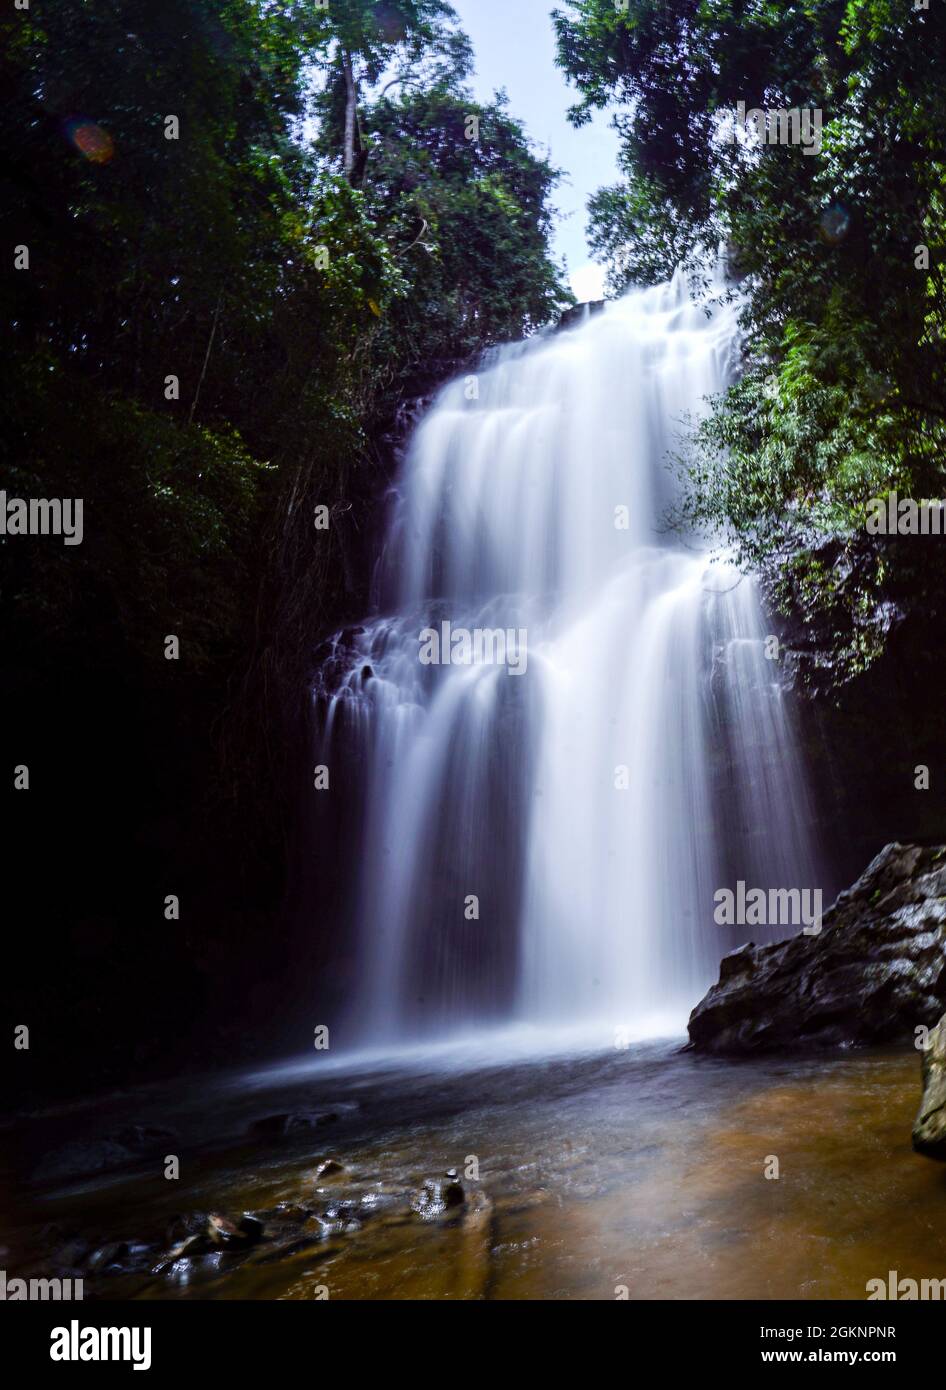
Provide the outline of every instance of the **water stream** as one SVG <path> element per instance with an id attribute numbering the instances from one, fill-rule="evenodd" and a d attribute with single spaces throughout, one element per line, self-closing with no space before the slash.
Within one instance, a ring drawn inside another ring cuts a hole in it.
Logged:
<path id="1" fill-rule="evenodd" d="M 943 1275 L 942 1237 L 934 1219 L 944 1174 L 908 1146 L 920 1075 L 914 1049 L 731 1061 L 680 1052 L 686 1016 L 734 944 L 790 934 L 798 925 L 720 927 L 714 917 L 714 892 L 740 881 L 767 888 L 817 885 L 806 785 L 787 701 L 765 648 L 769 628 L 753 583 L 665 524 L 675 480 L 667 464 L 683 429 L 733 372 L 734 309 L 690 302 L 681 281 L 629 295 L 574 329 L 500 352 L 477 373 L 448 385 L 417 428 L 394 492 L 373 617 L 334 638 L 315 693 L 322 719 L 317 761 L 329 770 L 338 882 L 311 910 L 354 967 L 340 974 L 351 1006 L 329 1048 L 255 1075 L 186 1079 L 29 1116 L 21 1167 L 0 1181 L 8 1267 L 23 1276 L 81 1272 L 90 1298 L 864 1298 L 867 1280 L 896 1269 L 915 1278 Z M 208 1213 L 254 1213 L 259 1239 L 228 1248 L 207 1237 Z M 461 1204 L 436 1206 L 447 1168 L 462 1175 Z M 166 1153 L 181 1156 L 180 1180 L 166 1180 Z"/>
<path id="2" fill-rule="evenodd" d="M 571 330 L 500 350 L 481 370 L 446 386 L 417 428 L 398 479 L 377 584 L 379 614 L 335 641 L 318 761 L 355 786 L 358 811 L 341 891 L 357 960 L 345 1039 L 399 1039 L 518 1019 L 562 1029 L 594 1022 L 606 1037 L 677 1029 L 716 973 L 720 956 L 747 935 L 728 934 L 714 922 L 714 892 L 738 880 L 764 888 L 814 887 L 818 882 L 804 778 L 755 586 L 696 540 L 667 526 L 677 484 L 671 463 L 685 432 L 734 372 L 735 308 L 715 290 L 696 303 L 680 274 L 670 284 L 632 292 Z M 787 933 L 761 927 L 751 933 L 759 941 Z"/>

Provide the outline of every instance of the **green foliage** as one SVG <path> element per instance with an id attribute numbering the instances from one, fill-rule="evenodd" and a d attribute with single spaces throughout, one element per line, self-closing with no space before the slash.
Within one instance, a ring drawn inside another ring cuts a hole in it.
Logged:
<path id="1" fill-rule="evenodd" d="M 187 667 L 202 671 L 226 654 L 244 624 L 240 605 L 253 601 L 245 557 L 251 548 L 260 492 L 271 469 L 253 459 L 236 433 L 196 426 L 184 431 L 167 417 L 132 400 L 102 397 L 85 382 L 71 380 L 53 363 L 29 359 L 18 373 L 11 392 L 10 433 L 30 441 L 29 455 L 3 469 L 7 494 L 22 497 L 62 496 L 83 498 L 83 543 L 70 549 L 53 540 L 18 544 L 16 565 L 8 567 L 4 598 L 15 610 L 21 632 L 16 664 L 25 667 L 49 654 L 69 659 L 72 669 L 124 662 L 127 672 L 148 668 L 151 681 L 172 671 L 161 659 L 164 636 L 174 632 L 184 639 Z M 89 485 L 106 467 L 107 479 Z M 16 543 L 7 541 L 8 561 Z"/>
<path id="2" fill-rule="evenodd" d="M 500 103 L 479 108 L 461 85 L 470 65 L 470 47 L 443 0 L 334 0 L 328 9 L 311 0 L 45 0 L 3 17 L 0 103 L 10 139 L 2 184 L 3 245 L 29 247 L 29 271 L 4 270 L 0 298 L 12 362 L 2 384 L 4 485 L 9 495 L 83 498 L 86 539 L 70 549 L 54 538 L 0 544 L 0 580 L 25 688 L 45 687 L 60 666 L 125 673 L 131 685 L 172 687 L 178 670 L 197 674 L 220 706 L 255 651 L 245 693 L 247 740 L 260 744 L 261 703 L 304 705 L 307 664 L 314 640 L 364 600 L 353 577 L 371 564 L 358 550 L 368 511 L 385 485 L 376 441 L 389 431 L 405 390 L 424 386 L 494 343 L 541 326 L 567 298 L 548 253 L 548 195 L 556 177 Z M 357 87 L 358 118 L 371 142 L 358 181 L 345 175 L 332 91 L 346 54 Z M 463 118 L 470 111 L 483 118 L 481 144 L 464 139 Z M 328 505 L 333 524 L 313 542 L 313 507 Z M 163 660 L 163 636 L 181 636 L 181 666 Z"/>
<path id="3" fill-rule="evenodd" d="M 377 223 L 385 227 L 399 267 L 410 283 L 410 294 L 397 302 L 380 329 L 377 358 L 387 364 L 392 387 L 428 355 L 445 362 L 465 362 L 485 346 L 520 336 L 550 322 L 570 300 L 546 251 L 552 223 L 547 201 L 559 174 L 532 151 L 520 124 L 509 115 L 503 95 L 485 107 L 454 87 L 419 93 L 405 88 L 397 101 L 385 97 L 367 112 L 364 125 L 368 150 L 364 182 L 365 200 Z M 478 137 L 470 140 L 468 132 L 478 128 Z"/>
<path id="4" fill-rule="evenodd" d="M 336 155 L 346 176 L 355 184 L 362 180 L 366 151 L 358 114 L 362 87 L 375 87 L 384 75 L 382 94 L 394 85 L 409 84 L 421 89 L 463 80 L 472 69 L 472 52 L 467 38 L 454 27 L 456 14 L 446 0 L 335 0 L 323 14 L 323 41 L 327 65 L 319 107 L 322 145 Z"/>
<path id="5" fill-rule="evenodd" d="M 946 29 L 939 14 L 886 0 L 813 0 L 804 6 L 734 0 L 631 1 L 625 14 L 607 0 L 576 0 L 557 16 L 559 60 L 580 90 L 576 120 L 591 107 L 616 103 L 625 181 L 598 194 L 591 206 L 593 239 L 610 260 L 612 288 L 666 278 L 679 261 L 698 267 L 721 240 L 727 242 L 743 295 L 744 376 L 720 402 L 689 453 L 684 517 L 728 534 L 749 563 L 764 564 L 838 540 L 838 565 L 825 569 L 798 559 L 807 587 L 803 607 L 831 610 L 840 592 L 852 596 L 836 632 L 840 650 L 868 611 L 882 647 L 886 592 L 896 566 L 877 563 L 863 547 L 865 503 L 893 487 L 917 498 L 946 496 L 946 287 L 943 209 L 946 186 Z M 731 138 L 737 102 L 751 109 L 814 107 L 822 111 L 822 151 L 814 156 L 788 144 L 761 148 Z M 862 580 L 855 600 L 844 576 L 855 554 Z"/>
<path id="6" fill-rule="evenodd" d="M 375 85 L 392 63 L 414 80 L 430 83 L 430 72 L 422 70 L 423 65 L 448 59 L 452 64 L 460 62 L 464 76 L 470 67 L 470 50 L 468 40 L 454 28 L 456 14 L 447 0 L 333 0 L 324 10 L 309 2 L 321 27 L 320 36 L 336 62 L 339 53 L 347 53 L 357 65 L 356 81 Z"/>

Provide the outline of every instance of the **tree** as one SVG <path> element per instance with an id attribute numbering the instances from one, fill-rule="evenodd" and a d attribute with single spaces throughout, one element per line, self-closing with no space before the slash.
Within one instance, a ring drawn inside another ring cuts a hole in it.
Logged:
<path id="1" fill-rule="evenodd" d="M 687 491 L 680 519 L 729 533 L 748 563 L 782 565 L 781 598 L 845 617 L 835 624 L 840 671 L 850 675 L 882 649 L 890 619 L 886 593 L 897 567 L 911 564 L 900 547 L 866 540 L 864 522 L 867 500 L 890 487 L 919 498 L 943 496 L 946 431 L 946 281 L 942 211 L 946 194 L 946 95 L 942 82 L 946 34 L 940 15 L 890 0 L 818 0 L 802 6 L 732 0 L 631 1 L 624 13 L 605 0 L 577 0 L 556 15 L 560 62 L 579 87 L 576 121 L 591 107 L 615 103 L 625 181 L 598 194 L 591 207 L 594 243 L 610 255 L 612 287 L 664 278 L 680 260 L 697 269 L 720 241 L 727 242 L 743 305 L 744 372 L 687 451 Z M 806 154 L 800 144 L 759 145 L 733 129 L 738 102 L 750 110 L 815 109 L 822 118 L 821 152 Z"/>
<path id="2" fill-rule="evenodd" d="M 383 91 L 411 81 L 418 87 L 433 85 L 439 70 L 446 70 L 454 80 L 464 78 L 471 68 L 471 50 L 467 38 L 453 27 L 457 15 L 446 0 L 333 0 L 324 22 L 331 64 L 322 105 L 323 118 L 339 139 L 343 172 L 350 181 L 359 183 L 366 154 L 357 113 L 363 87 L 375 85 L 386 75 Z"/>
<path id="3" fill-rule="evenodd" d="M 404 392 L 417 363 L 459 364 L 473 360 L 485 347 L 522 336 L 554 320 L 571 298 L 547 252 L 553 223 L 548 201 L 559 175 L 530 145 L 520 123 L 511 117 L 503 94 L 487 106 L 476 102 L 462 87 L 437 85 L 432 91 L 406 87 L 365 108 L 364 127 L 367 155 L 364 184 L 366 206 L 411 287 L 381 322 L 375 358 L 380 380 L 389 377 L 388 391 Z"/>
<path id="4" fill-rule="evenodd" d="M 0 393 L 4 490 L 12 497 L 83 498 L 84 542 L 66 549 L 55 536 L 4 537 L 0 548 L 11 766 L 30 752 L 45 793 L 22 803 L 14 854 L 29 892 L 10 909 L 23 920 L 53 924 L 23 945 L 23 1013 L 96 1042 L 74 1060 L 90 1074 L 192 1060 L 190 1021 L 232 989 L 259 1009 L 253 1030 L 244 1008 L 220 1052 L 273 1032 L 259 961 L 278 985 L 288 934 L 272 931 L 280 909 L 316 644 L 366 604 L 371 558 L 365 546 L 394 466 L 390 438 L 404 400 L 502 337 L 517 337 L 553 316 L 561 292 L 548 249 L 550 171 L 506 111 L 475 107 L 455 85 L 468 49 L 440 4 L 323 6 L 304 0 L 46 0 L 0 18 L 0 104 L 11 138 L 0 187 L 4 247 L 28 246 L 29 270 L 14 270 L 11 254 L 0 292 L 9 350 Z M 372 178 L 364 191 L 345 173 L 344 126 L 325 119 L 322 144 L 305 139 L 311 94 L 340 72 L 337 20 L 361 15 L 348 47 L 356 84 L 389 83 L 377 111 L 359 90 L 360 120 L 371 119 Z M 163 901 L 169 872 L 189 911 L 182 932 L 152 931 L 149 904 Z M 477 149 L 463 139 L 462 111 L 481 111 L 488 141 Z M 104 1048 L 98 1014 L 103 989 L 109 996 L 111 1050 Z M 313 530 L 315 507 L 329 511 L 328 530 Z M 179 639 L 179 659 L 165 660 L 168 633 Z"/>

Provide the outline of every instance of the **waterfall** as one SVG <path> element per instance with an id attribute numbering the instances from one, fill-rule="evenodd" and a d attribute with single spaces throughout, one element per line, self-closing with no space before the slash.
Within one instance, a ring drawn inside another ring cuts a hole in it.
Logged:
<path id="1" fill-rule="evenodd" d="M 665 526 L 675 482 L 668 463 L 684 427 L 732 377 L 736 310 L 718 298 L 694 303 L 679 273 L 669 285 L 631 292 L 572 329 L 498 351 L 479 371 L 446 386 L 416 430 L 398 478 L 378 577 L 379 615 L 337 636 L 317 694 L 324 714 L 318 758 L 347 789 L 354 843 L 338 869 L 351 955 L 352 1032 L 361 1038 L 405 1038 L 515 1020 L 645 1032 L 670 1016 L 678 1027 L 717 972 L 721 954 L 744 940 L 784 937 L 786 929 L 720 927 L 714 919 L 714 893 L 738 879 L 763 887 L 812 887 L 817 881 L 807 833 L 811 815 L 790 712 L 766 648 L 767 627 L 753 581 Z"/>

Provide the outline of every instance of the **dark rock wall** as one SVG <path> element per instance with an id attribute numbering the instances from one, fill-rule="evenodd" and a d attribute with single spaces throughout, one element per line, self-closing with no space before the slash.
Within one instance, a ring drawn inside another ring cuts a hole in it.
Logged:
<path id="1" fill-rule="evenodd" d="M 915 1042 L 917 1027 L 933 1027 L 946 1005 L 946 846 L 887 845 L 851 887 L 843 892 L 824 914 L 820 931 L 764 946 L 748 943 L 722 959 L 719 980 L 692 1012 L 689 1023 L 690 1043 L 699 1050 L 727 1055 L 807 1047 Z"/>

